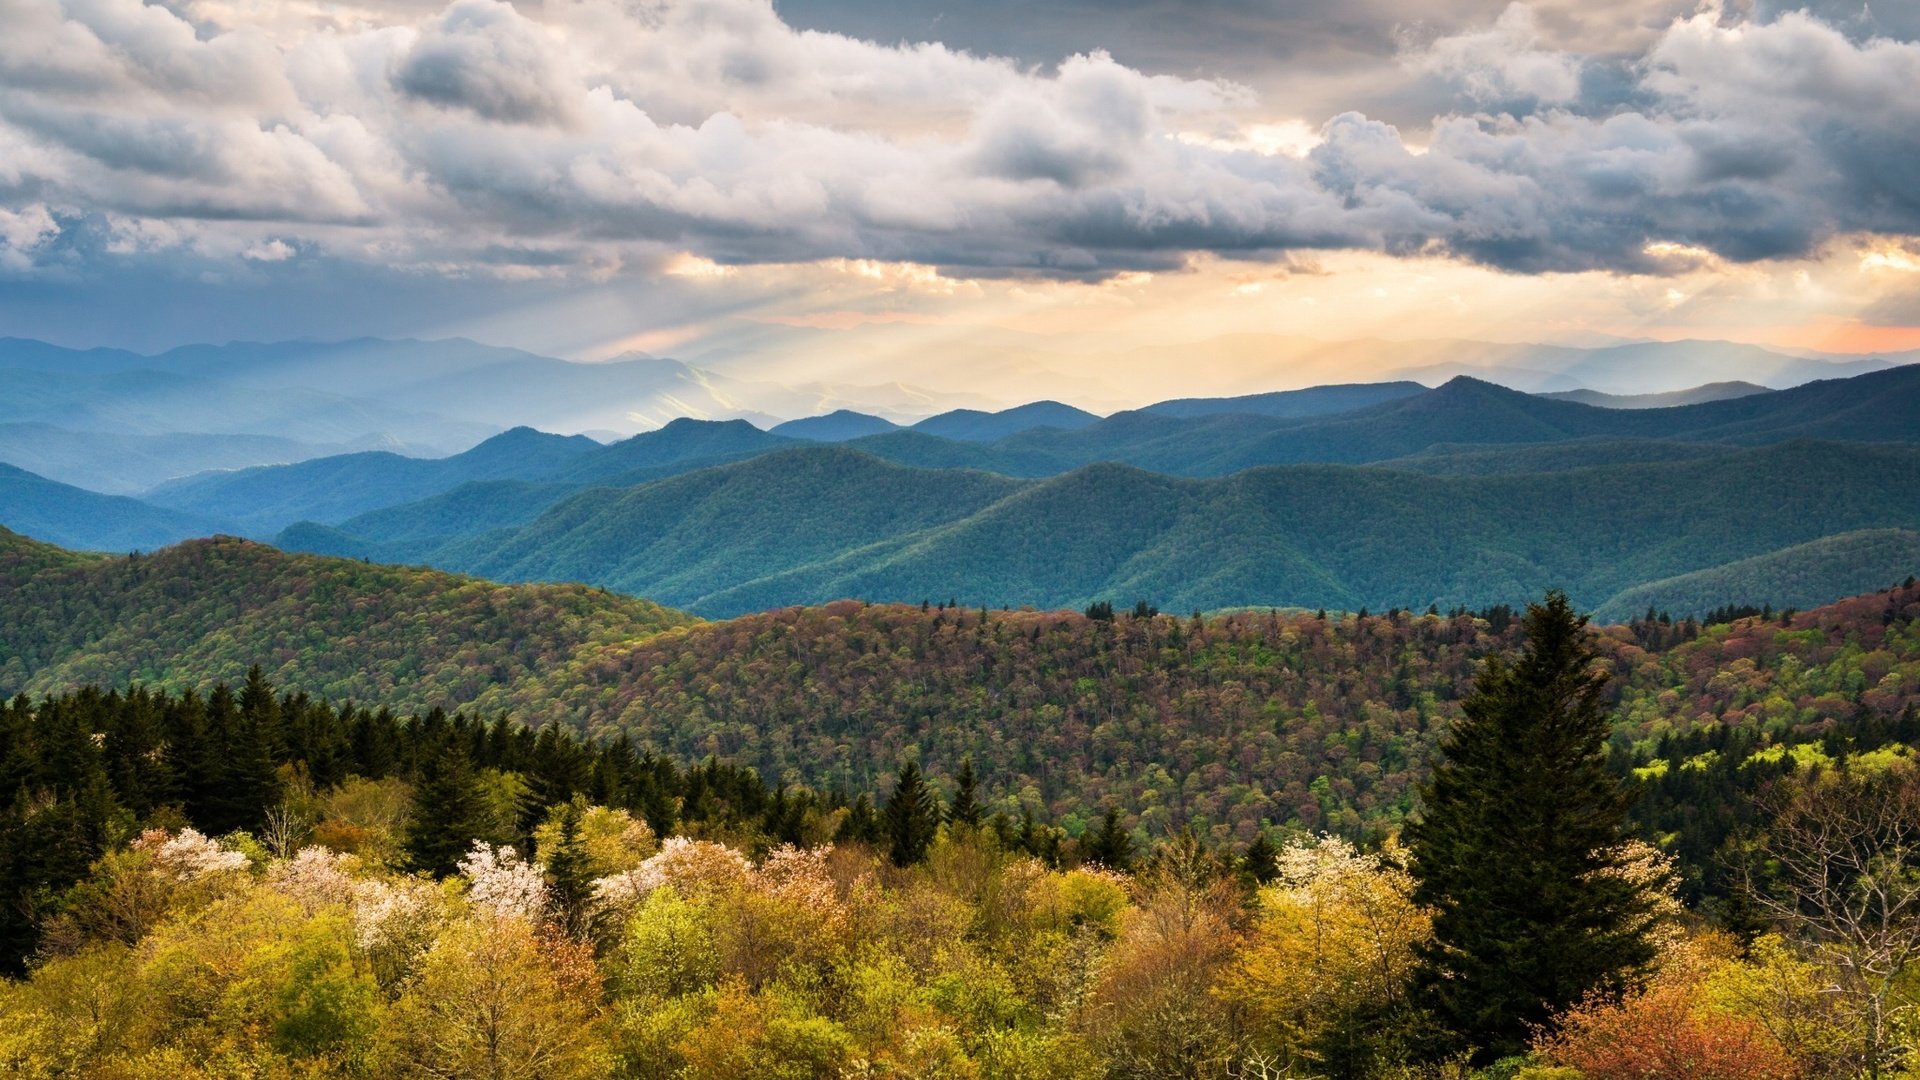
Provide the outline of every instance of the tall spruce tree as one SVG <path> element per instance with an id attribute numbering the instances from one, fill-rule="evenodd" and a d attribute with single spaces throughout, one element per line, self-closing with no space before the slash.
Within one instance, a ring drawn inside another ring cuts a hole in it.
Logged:
<path id="1" fill-rule="evenodd" d="M 553 826 L 552 840 L 537 853 L 548 880 L 551 896 L 563 925 L 571 932 L 583 932 L 589 924 L 594 880 L 590 860 L 579 832 L 581 812 L 579 804 L 569 801 L 552 807 L 547 821 Z"/>
<path id="2" fill-rule="evenodd" d="M 424 762 L 414 798 L 414 815 L 406 830 L 405 847 L 412 867 L 439 875 L 451 874 L 477 838 L 492 839 L 482 794 L 465 749 L 457 741 L 442 734 L 440 748 Z"/>
<path id="3" fill-rule="evenodd" d="M 1089 831 L 1083 841 L 1081 853 L 1085 860 L 1111 870 L 1125 872 L 1131 869 L 1134 857 L 1134 842 L 1121 823 L 1118 808 L 1109 808 L 1104 815 L 1099 829 Z"/>
<path id="4" fill-rule="evenodd" d="M 1468 1048 L 1482 1062 L 1523 1051 L 1533 1031 L 1591 993 L 1616 990 L 1640 976 L 1655 954 L 1648 938 L 1653 908 L 1648 888 L 1619 873 L 1631 792 L 1606 766 L 1604 749 L 1611 725 L 1601 697 L 1607 674 L 1597 669 L 1585 619 L 1574 613 L 1565 594 L 1555 591 L 1526 613 L 1524 650 L 1515 662 L 1491 656 L 1478 673 L 1472 694 L 1462 703 L 1463 718 L 1441 742 L 1442 759 L 1422 789 L 1423 813 L 1405 832 L 1418 885 L 1413 898 L 1434 911 L 1434 939 L 1422 950 L 1418 979 L 1428 1004 L 1454 1044 L 1435 1048 L 1449 1053 Z"/>
<path id="5" fill-rule="evenodd" d="M 977 781 L 970 757 L 963 760 L 955 780 L 955 791 L 948 808 L 947 819 L 953 824 L 977 828 L 981 821 L 981 813 L 978 801 Z"/>
<path id="6" fill-rule="evenodd" d="M 892 861 L 899 866 L 910 866 L 922 862 L 937 833 L 940 817 L 940 808 L 935 794 L 926 783 L 917 764 L 909 761 L 901 769 L 883 811 L 883 824 Z"/>

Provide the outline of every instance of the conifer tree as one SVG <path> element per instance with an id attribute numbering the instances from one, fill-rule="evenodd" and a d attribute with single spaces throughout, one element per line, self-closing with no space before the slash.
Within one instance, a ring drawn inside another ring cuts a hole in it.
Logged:
<path id="1" fill-rule="evenodd" d="M 857 842 L 878 845 L 882 835 L 882 822 L 874 809 L 870 796 L 863 791 L 849 807 L 834 836 L 835 843 Z"/>
<path id="2" fill-rule="evenodd" d="M 977 827 L 982 819 L 977 796 L 977 781 L 970 757 L 963 760 L 955 781 L 955 791 L 948 808 L 947 819 L 954 824 L 972 827 Z"/>
<path id="3" fill-rule="evenodd" d="M 1607 769 L 1604 750 L 1611 723 L 1600 696 L 1608 675 L 1598 670 L 1584 620 L 1557 590 L 1525 613 L 1523 651 L 1515 662 L 1489 657 L 1462 707 L 1463 717 L 1441 744 L 1442 758 L 1422 791 L 1423 815 L 1405 831 L 1417 881 L 1414 899 L 1434 910 L 1434 940 L 1421 951 L 1419 982 L 1438 1021 L 1462 1047 L 1484 1061 L 1521 1052 L 1535 1028 L 1593 993 L 1614 991 L 1636 980 L 1654 955 L 1648 937 L 1653 907 L 1646 885 L 1619 872 L 1631 792 Z"/>
<path id="4" fill-rule="evenodd" d="M 568 930 L 576 933 L 585 929 L 593 895 L 593 875 L 589 858 L 579 836 L 580 807 L 572 801 L 555 805 L 550 812 L 550 822 L 556 835 L 546 849 L 537 852 L 547 877 L 551 896 L 563 924 Z"/>
<path id="5" fill-rule="evenodd" d="M 476 838 L 484 838 L 489 829 L 482 795 L 464 748 L 449 739 L 423 766 L 415 794 L 413 818 L 407 829 L 405 846 L 412 867 L 439 875 L 451 874 Z"/>
<path id="6" fill-rule="evenodd" d="M 1130 869 L 1134 858 L 1134 844 L 1132 838 L 1121 825 L 1119 811 L 1115 808 L 1109 808 L 1104 815 L 1100 829 L 1087 835 L 1082 848 L 1082 855 L 1085 860 L 1111 870 L 1124 872 Z"/>
<path id="7" fill-rule="evenodd" d="M 1270 883 L 1278 876 L 1278 859 L 1281 851 L 1272 841 L 1268 834 L 1262 830 L 1248 848 L 1242 857 L 1242 867 L 1248 876 L 1261 886 Z"/>
<path id="8" fill-rule="evenodd" d="M 917 763 L 909 761 L 901 769 L 883 812 L 883 824 L 891 858 L 896 865 L 904 867 L 914 865 L 922 861 L 936 834 L 940 813 L 936 796 L 926 784 Z"/>

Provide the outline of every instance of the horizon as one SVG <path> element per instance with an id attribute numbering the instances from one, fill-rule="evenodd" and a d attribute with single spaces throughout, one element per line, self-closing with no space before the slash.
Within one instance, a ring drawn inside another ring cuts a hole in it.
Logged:
<path id="1" fill-rule="evenodd" d="M 1920 351 L 1855 354 L 1765 348 L 1746 342 L 1704 339 L 1609 341 L 1585 345 L 1384 337 L 1327 340 L 1295 335 L 1240 334 L 1167 345 L 1160 352 L 1184 352 L 1189 362 L 1209 361 L 1212 373 L 1185 372 L 1178 380 L 1161 382 L 1158 394 L 1137 386 L 1131 395 L 1068 370 L 1027 371 L 995 393 L 945 380 L 940 385 L 780 382 L 767 377 L 758 356 L 712 359 L 631 352 L 604 358 L 561 357 L 457 336 L 438 338 L 359 337 L 186 343 L 151 353 L 108 346 L 79 347 L 34 338 L 0 336 L 0 348 L 10 343 L 49 347 L 77 354 L 118 351 L 142 361 L 162 361 L 173 353 L 301 346 L 328 351 L 358 345 L 468 346 L 485 351 L 513 350 L 537 359 L 590 367 L 629 363 L 677 365 L 690 372 L 729 379 L 751 398 L 754 388 L 788 390 L 808 386 L 856 398 L 823 397 L 811 408 L 772 411 L 743 405 L 717 413 L 667 397 L 664 411 L 629 414 L 636 427 L 502 423 L 495 431 L 518 427 L 622 437 L 657 429 L 672 419 L 718 420 L 743 419 L 765 430 L 784 422 L 823 417 L 843 412 L 881 417 L 903 426 L 951 412 L 1002 412 L 1034 404 L 1056 403 L 1104 417 L 1180 400 L 1225 400 L 1332 387 L 1410 383 L 1432 390 L 1464 376 L 1529 395 L 1589 392 L 1612 398 L 1650 397 L 1742 383 L 1770 391 L 1920 362 Z M 1673 349 L 1676 366 L 1697 359 L 1693 367 L 1675 366 L 1669 378 L 1649 377 L 1644 370 L 1600 371 L 1577 364 L 1563 370 L 1528 368 L 1525 354 L 1485 353 L 1481 350 L 1542 349 L 1557 355 L 1557 362 L 1634 350 Z M 1427 362 L 1346 373 L 1344 350 L 1423 345 Z M 1308 344 L 1309 366 L 1294 366 L 1299 356 L 1253 365 L 1236 364 L 1239 355 L 1222 344 L 1249 342 Z M 860 395 L 890 386 L 919 399 L 923 405 L 861 406 Z M 1758 356 L 1801 363 L 1772 375 L 1742 373 L 1740 361 Z M 1720 345 L 1756 351 L 1727 359 L 1710 353 Z M 1053 354 L 1055 360 L 1098 360 L 1102 354 Z M 1018 390 L 1027 384 L 1039 387 L 1029 395 Z M 1710 350 L 1704 357 L 1691 356 L 1695 348 Z"/>

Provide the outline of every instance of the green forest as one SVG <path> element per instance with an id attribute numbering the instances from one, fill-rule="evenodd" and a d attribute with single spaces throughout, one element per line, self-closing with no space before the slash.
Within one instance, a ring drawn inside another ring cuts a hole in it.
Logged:
<path id="1" fill-rule="evenodd" d="M 1535 1080 L 1903 1075 L 1920 1002 L 1907 962 L 1920 950 L 1919 588 L 1913 581 L 1807 612 L 1725 609 L 1701 622 L 1651 610 L 1619 626 L 1589 626 L 1558 593 L 1527 611 L 1246 612 L 1186 618 L 1101 603 L 1083 613 L 847 603 L 707 623 L 591 591 L 504 586 L 223 542 L 192 548 L 194 573 L 253 583 L 245 592 L 22 542 L 11 557 L 49 613 L 7 637 L 14 677 L 60 659 L 65 690 L 18 694 L 0 715 L 0 888 L 0 1061 L 13 1075 L 113 1077 L 1526 1077 Z M 106 574 L 139 596 L 156 655 L 182 650 L 149 680 L 86 677 L 122 661 L 95 649 L 114 608 L 99 595 L 44 587 Z M 306 631 L 341 648 L 271 652 L 296 620 L 276 597 L 336 589 Z M 436 643 L 428 669 L 381 669 L 395 634 Z M 513 640 L 488 615 L 528 634 L 524 664 L 479 642 Z M 184 648 L 205 619 L 233 629 L 207 652 Z M 369 668 L 350 694 L 328 689 L 338 664 Z M 421 611 L 372 602 L 401 589 Z"/>

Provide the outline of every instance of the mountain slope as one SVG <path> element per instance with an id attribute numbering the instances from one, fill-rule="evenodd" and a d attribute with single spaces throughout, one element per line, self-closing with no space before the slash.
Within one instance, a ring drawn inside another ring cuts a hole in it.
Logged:
<path id="1" fill-rule="evenodd" d="M 212 470 L 231 470 L 269 463 L 289 463 L 380 448 L 419 451 L 388 440 L 366 438 L 357 445 L 318 445 L 272 435 L 182 433 L 170 434 L 128 434 L 65 430 L 41 423 L 0 423 L 0 461 L 51 479 L 108 494 L 134 495 L 169 481 Z"/>
<path id="2" fill-rule="evenodd" d="M 1590 606 L 1633 586 L 1864 528 L 1920 528 L 1920 448 L 1802 442 L 1688 460 L 1643 462 L 1542 473 L 1440 476 L 1377 468 L 1320 465 L 1260 468 L 1218 479 L 1184 479 L 1108 464 L 1028 483 L 975 472 L 906 470 L 846 448 L 802 448 L 621 491 L 585 491 L 519 528 L 451 544 L 433 557 L 449 567 L 515 580 L 581 580 L 648 594 L 704 613 L 723 614 L 848 596 L 904 601 L 953 596 L 975 603 L 1077 607 L 1100 598 L 1145 597 L 1171 610 L 1274 604 L 1337 608 L 1512 603 L 1557 585 Z M 1754 498 L 1755 478 L 1765 478 L 1765 498 Z"/>
<path id="3" fill-rule="evenodd" d="M 70 549 L 122 552 L 151 549 L 228 528 L 215 518 L 153 506 L 125 496 L 104 495 L 59 483 L 8 465 L 0 464 L 0 527 Z"/>
<path id="4" fill-rule="evenodd" d="M 1601 437 L 1552 442 L 1499 446 L 1460 444 L 1435 444 L 1418 453 L 1369 463 L 1379 467 L 1441 475 L 1483 475 L 1561 471 L 1610 465 L 1692 460 L 1739 452 L 1741 448 L 1721 444 L 1650 439 L 1621 439 Z"/>
<path id="5" fill-rule="evenodd" d="M 450 546 L 437 555 L 445 564 L 504 580 L 577 580 L 600 584 L 691 608 L 712 591 L 953 520 L 1020 489 L 1021 481 L 967 470 L 919 471 L 891 465 L 865 454 L 834 446 L 784 451 L 627 489 L 591 489 L 561 502 L 524 527 Z"/>
<path id="6" fill-rule="evenodd" d="M 290 689 L 405 708 L 488 705 L 584 650 L 629 643 L 692 619 L 656 605 L 580 586 L 503 586 L 449 574 L 282 552 L 235 538 L 192 541 L 137 558 L 72 558 L 0 529 L 0 697 L 84 684 L 186 687 L 240 679 L 254 662 Z"/>
<path id="7" fill-rule="evenodd" d="M 1542 393 L 1537 396 L 1606 408 L 1626 409 L 1663 408 L 1743 397 L 1772 392 L 1771 388 L 1744 381 L 1711 383 L 1678 391 L 1642 394 L 1612 394 L 1586 389 Z"/>
<path id="8" fill-rule="evenodd" d="M 768 429 L 773 435 L 816 441 L 838 442 L 898 430 L 899 426 L 884 418 L 845 409 L 841 409 L 825 415 L 806 417 L 784 422 Z"/>
<path id="9" fill-rule="evenodd" d="M 1161 415 L 1187 418 L 1225 413 L 1240 413 L 1288 418 L 1328 415 L 1346 412 L 1426 392 L 1427 387 L 1412 381 L 1332 385 L 1235 397 L 1174 399 L 1147 406 L 1139 411 Z"/>
<path id="10" fill-rule="evenodd" d="M 1041 428 L 1079 430 L 1099 421 L 1098 415 L 1055 401 L 1039 401 L 995 412 L 966 409 L 954 410 L 925 419 L 913 425 L 910 430 L 929 435 L 971 442 L 992 442 L 1025 431 Z"/>
<path id="11" fill-rule="evenodd" d="M 770 451 L 799 444 L 797 440 L 766 432 L 743 420 L 709 421 L 682 418 L 673 420 L 660 428 L 598 449 L 551 473 L 548 479 L 564 483 L 633 483 L 632 475 L 692 462 L 706 463 Z"/>
<path id="12" fill-rule="evenodd" d="M 527 479 L 547 476 L 572 461 L 604 448 L 583 436 L 559 436 L 516 427 L 451 458 L 419 459 L 378 451 L 330 457 L 283 466 L 262 466 L 233 472 L 204 474 L 165 484 L 144 496 L 155 505 L 232 520 L 250 534 L 266 536 L 302 518 L 334 523 L 374 509 L 419 500 L 474 480 Z"/>
<path id="13" fill-rule="evenodd" d="M 1622 591 L 1594 609 L 1597 619 L 1620 621 L 1640 616 L 1648 609 L 1698 617 L 1721 607 L 1767 603 L 1777 608 L 1809 608 L 1920 573 L 1920 531 L 1885 529 L 1845 533 L 1719 566 L 1644 584 Z"/>

